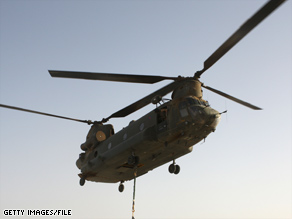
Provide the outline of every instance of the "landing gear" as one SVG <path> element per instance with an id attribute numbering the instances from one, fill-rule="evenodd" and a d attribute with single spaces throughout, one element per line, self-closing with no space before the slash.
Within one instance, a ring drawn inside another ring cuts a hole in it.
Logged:
<path id="1" fill-rule="evenodd" d="M 175 164 L 170 164 L 169 169 L 168 167 L 169 173 L 173 174 L 174 173 L 176 169 Z"/>
<path id="2" fill-rule="evenodd" d="M 172 173 L 177 174 L 180 172 L 180 166 L 175 164 L 175 161 L 173 161 L 172 165 L 171 163 L 168 169 L 171 174 L 174 174 Z"/>
<path id="3" fill-rule="evenodd" d="M 175 169 L 174 174 L 178 174 L 180 171 L 180 166 L 179 165 L 175 165 Z"/>
<path id="4" fill-rule="evenodd" d="M 83 186 L 85 183 L 85 178 L 83 177 L 81 177 L 79 182 L 80 186 Z"/>
<path id="5" fill-rule="evenodd" d="M 123 181 L 121 181 L 119 187 L 118 188 L 119 192 L 123 192 L 124 190 L 124 186 Z"/>

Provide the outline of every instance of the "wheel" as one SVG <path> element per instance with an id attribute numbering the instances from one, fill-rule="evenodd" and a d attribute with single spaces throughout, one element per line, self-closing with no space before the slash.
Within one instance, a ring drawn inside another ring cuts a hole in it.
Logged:
<path id="1" fill-rule="evenodd" d="M 180 166 L 179 165 L 175 165 L 175 169 L 174 174 L 178 174 L 180 171 Z"/>
<path id="2" fill-rule="evenodd" d="M 85 184 L 85 178 L 83 177 L 81 177 L 79 182 L 81 187 L 82 186 Z"/>
<path id="3" fill-rule="evenodd" d="M 171 174 L 174 173 L 175 173 L 176 169 L 176 165 L 175 164 L 171 164 L 168 169 Z"/>
<path id="4" fill-rule="evenodd" d="M 119 192 L 123 192 L 124 190 L 124 185 L 121 183 L 118 188 Z"/>

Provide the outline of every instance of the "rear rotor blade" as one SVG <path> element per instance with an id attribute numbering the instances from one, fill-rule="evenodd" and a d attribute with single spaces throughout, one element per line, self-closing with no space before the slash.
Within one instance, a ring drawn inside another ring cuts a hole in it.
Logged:
<path id="1" fill-rule="evenodd" d="M 202 84 L 201 86 L 207 89 L 224 97 L 240 104 L 255 110 L 262 110 L 262 109 L 258 107 L 246 102 L 232 96 L 220 91 L 215 89 L 208 86 L 206 86 Z"/>
<path id="2" fill-rule="evenodd" d="M 271 0 L 268 2 L 249 19 L 230 37 L 204 62 L 204 68 L 200 71 L 198 71 L 194 76 L 198 78 L 208 69 L 215 63 L 224 55 L 235 45 L 265 18 L 270 14 L 286 0 Z"/>
<path id="3" fill-rule="evenodd" d="M 71 78 L 78 79 L 99 80 L 108 81 L 124 82 L 139 83 L 146 83 L 151 84 L 159 82 L 163 80 L 169 79 L 170 80 L 175 80 L 178 78 L 174 77 L 155 76 L 141 75 L 122 74 L 110 73 L 103 73 L 95 72 L 97 73 L 87 72 L 67 71 L 63 71 L 49 70 L 49 74 L 50 73 L 52 77 Z"/>
<path id="4" fill-rule="evenodd" d="M 92 124 L 95 123 L 89 120 L 82 120 L 66 117 L 61 116 L 57 115 L 51 114 L 46 113 L 32 110 L 16 107 L 7 105 L 0 104 L 0 107 L 2 107 L 10 109 L 22 111 L 32 113 L 48 116 L 53 117 L 64 119 L 80 122 L 90 124 Z"/>
<path id="5" fill-rule="evenodd" d="M 108 121 L 111 118 L 115 118 L 124 117 L 134 112 L 151 103 L 152 98 L 158 95 L 162 97 L 169 93 L 175 89 L 179 82 L 173 82 L 156 91 L 145 97 L 126 107 L 112 114 L 112 115 L 102 121 L 104 122 Z"/>

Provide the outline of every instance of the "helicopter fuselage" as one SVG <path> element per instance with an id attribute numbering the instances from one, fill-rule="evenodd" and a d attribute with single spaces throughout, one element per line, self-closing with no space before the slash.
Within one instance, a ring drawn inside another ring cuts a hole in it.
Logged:
<path id="1" fill-rule="evenodd" d="M 139 162 L 137 166 L 137 176 L 140 176 L 166 163 L 174 160 L 192 151 L 192 146 L 201 141 L 214 131 L 220 120 L 220 113 L 209 106 L 208 102 L 195 96 L 185 96 L 183 97 L 177 97 L 163 104 L 139 119 L 131 122 L 127 127 L 114 134 L 111 125 L 94 124 L 91 129 L 87 137 L 87 141 L 82 146 L 86 153 L 82 153 L 76 163 L 81 172 L 79 176 L 89 181 L 112 183 L 130 180 L 134 178 L 133 170 L 134 166 L 128 162 L 128 158 L 133 154 L 139 158 Z M 107 126 L 109 130 L 108 134 L 103 131 Z"/>

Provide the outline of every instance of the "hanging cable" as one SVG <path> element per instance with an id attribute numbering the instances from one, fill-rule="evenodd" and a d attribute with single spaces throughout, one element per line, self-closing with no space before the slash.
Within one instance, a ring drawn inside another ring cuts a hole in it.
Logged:
<path id="1" fill-rule="evenodd" d="M 136 184 L 137 170 L 137 166 L 135 166 L 134 169 L 134 182 L 133 191 L 133 195 L 132 210 L 132 219 L 136 219 L 134 218 L 135 206 L 135 196 Z"/>

